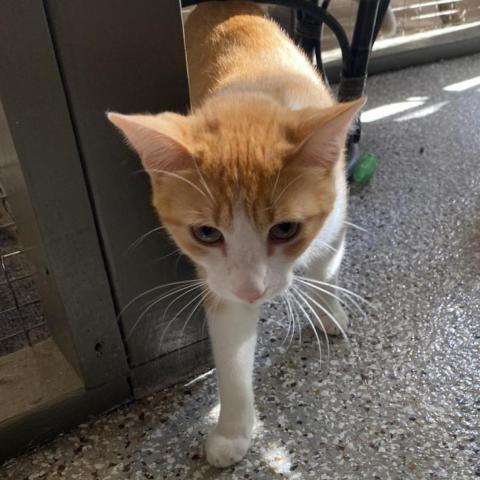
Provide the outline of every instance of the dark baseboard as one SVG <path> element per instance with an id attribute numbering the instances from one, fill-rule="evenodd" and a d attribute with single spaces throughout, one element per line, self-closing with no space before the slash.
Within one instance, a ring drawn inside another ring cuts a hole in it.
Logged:
<path id="1" fill-rule="evenodd" d="M 20 416 L 12 418 L 0 423 L 0 462 L 18 455 L 34 447 L 53 439 L 57 435 L 70 429 L 89 418 L 111 409 L 131 399 L 131 389 L 126 378 L 120 377 L 103 386 L 89 390 L 80 389 L 69 393 L 60 399 L 56 398 L 54 402 L 44 405 L 40 408 L 31 410 Z"/>

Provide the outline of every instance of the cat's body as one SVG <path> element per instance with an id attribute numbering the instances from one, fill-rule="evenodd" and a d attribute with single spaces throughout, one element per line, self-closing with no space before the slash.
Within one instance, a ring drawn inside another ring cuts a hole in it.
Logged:
<path id="1" fill-rule="evenodd" d="M 185 27 L 193 110 L 188 116 L 166 113 L 155 116 L 110 114 L 109 118 L 121 130 L 140 156 L 152 182 L 153 202 L 161 220 L 179 246 L 195 263 L 208 294 L 205 304 L 219 384 L 221 407 L 218 425 L 209 435 L 206 446 L 207 459 L 213 465 L 223 467 L 239 461 L 248 449 L 255 417 L 253 399 L 252 376 L 259 306 L 273 297 L 289 292 L 291 302 L 304 314 L 319 322 L 321 316 L 329 334 L 347 327 L 347 318 L 328 285 L 294 283 L 294 268 L 305 267 L 312 282 L 335 282 L 342 255 L 347 199 L 343 150 L 348 127 L 364 100 L 338 105 L 305 57 L 275 23 L 263 18 L 262 10 L 250 3 L 228 1 L 202 4 L 190 15 Z M 302 296 L 298 289 L 302 286 L 318 289 Z M 313 298 L 321 285 L 323 299 Z"/>
<path id="2" fill-rule="evenodd" d="M 279 28 L 264 16 L 263 10 L 254 3 L 231 1 L 206 3 L 198 6 L 189 16 L 185 24 L 185 36 L 192 106 L 197 107 L 210 95 L 236 91 L 262 93 L 274 97 L 280 103 L 293 109 L 298 109 L 311 106 L 326 107 L 334 104 L 334 100 L 308 60 Z"/>

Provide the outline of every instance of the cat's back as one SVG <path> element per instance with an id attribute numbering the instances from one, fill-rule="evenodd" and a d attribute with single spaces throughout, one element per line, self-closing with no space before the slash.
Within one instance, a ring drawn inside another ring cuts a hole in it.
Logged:
<path id="1" fill-rule="evenodd" d="M 299 103 L 303 102 L 302 98 L 295 102 L 295 96 L 310 98 L 305 106 L 324 104 L 328 105 L 332 103 L 330 95 L 306 57 L 299 50 L 277 24 L 266 18 L 262 9 L 252 2 L 226 0 L 221 2 L 209 2 L 198 5 L 189 16 L 185 24 L 185 35 L 192 105 L 197 106 L 210 94 L 225 88 L 253 89 L 270 93 L 275 92 L 281 101 Z M 287 100 L 284 96 L 292 96 Z"/>

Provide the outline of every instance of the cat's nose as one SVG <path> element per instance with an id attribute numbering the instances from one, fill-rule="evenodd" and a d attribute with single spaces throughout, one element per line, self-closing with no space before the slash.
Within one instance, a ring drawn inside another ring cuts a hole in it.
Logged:
<path id="1" fill-rule="evenodd" d="M 237 297 L 243 301 L 253 304 L 263 296 L 265 292 L 265 289 L 261 290 L 256 288 L 244 288 L 237 290 L 234 292 Z"/>

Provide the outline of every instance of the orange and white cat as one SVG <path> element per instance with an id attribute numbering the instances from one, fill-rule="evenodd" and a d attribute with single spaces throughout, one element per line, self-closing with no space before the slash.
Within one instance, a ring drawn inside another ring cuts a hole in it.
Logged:
<path id="1" fill-rule="evenodd" d="M 347 328 L 347 317 L 336 298 L 325 287 L 322 303 L 300 294 L 301 286 L 334 284 L 343 253 L 347 196 L 344 147 L 350 123 L 363 104 L 363 99 L 348 103 L 336 102 L 304 55 L 275 23 L 264 17 L 261 9 L 248 2 L 227 1 L 200 4 L 191 14 L 185 26 L 188 65 L 191 87 L 192 111 L 186 116 L 170 112 L 153 115 L 109 113 L 108 117 L 123 133 L 129 143 L 138 153 L 151 180 L 154 206 L 161 221 L 180 248 L 194 263 L 210 294 L 205 306 L 219 384 L 221 407 L 218 423 L 206 441 L 206 460 L 219 468 L 240 461 L 249 448 L 255 416 L 252 377 L 259 305 L 288 291 L 303 313 L 323 323 L 329 334 Z M 305 268 L 308 276 L 297 282 L 294 272 L 297 267 Z"/>

